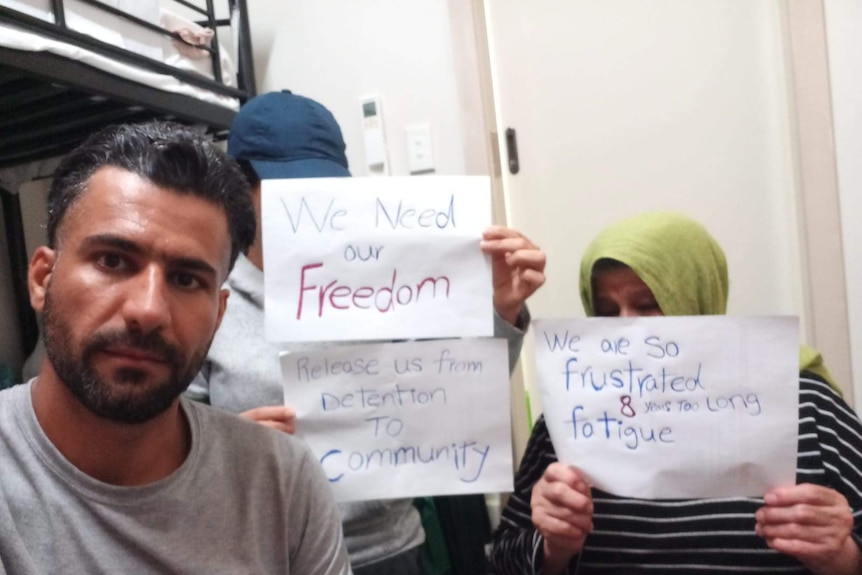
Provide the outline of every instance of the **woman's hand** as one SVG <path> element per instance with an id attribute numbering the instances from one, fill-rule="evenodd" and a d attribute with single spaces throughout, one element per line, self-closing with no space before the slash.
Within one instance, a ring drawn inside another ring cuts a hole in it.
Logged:
<path id="1" fill-rule="evenodd" d="M 770 491 L 764 496 L 765 506 L 756 512 L 756 533 L 765 539 L 769 547 L 796 558 L 812 571 L 821 575 L 862 574 L 862 553 L 851 536 L 853 525 L 852 511 L 845 497 L 833 489 L 813 484 L 802 484 L 794 486 L 777 488 Z"/>
<path id="2" fill-rule="evenodd" d="M 483 239 L 480 245 L 483 252 L 491 256 L 494 295 L 493 300 L 496 311 L 505 320 L 511 324 L 515 324 L 525 301 L 545 282 L 544 270 L 546 262 L 545 253 L 517 230 L 500 226 L 492 226 L 483 232 Z"/>
<path id="3" fill-rule="evenodd" d="M 533 488 L 531 499 L 532 522 L 544 539 L 544 574 L 551 575 L 564 572 L 571 558 L 581 550 L 587 535 L 592 529 L 593 506 L 590 488 L 574 468 L 555 462 L 548 466 L 542 477 Z"/>

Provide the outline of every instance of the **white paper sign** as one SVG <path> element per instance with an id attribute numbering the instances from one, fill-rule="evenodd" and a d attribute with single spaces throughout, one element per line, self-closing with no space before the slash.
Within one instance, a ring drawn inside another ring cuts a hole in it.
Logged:
<path id="1" fill-rule="evenodd" d="M 594 487 L 622 496 L 659 499 L 746 496 L 760 496 L 771 487 L 795 484 L 798 425 L 798 320 L 790 317 L 753 317 L 699 316 L 549 320 L 534 321 L 539 381 L 546 420 L 558 458 L 581 469 Z"/>
<path id="2" fill-rule="evenodd" d="M 298 433 L 318 456 L 338 501 L 512 491 L 512 470 L 507 343 L 504 339 L 470 339 L 340 346 L 312 352 L 283 353 L 281 359 L 286 401 L 297 409 Z"/>
<path id="3" fill-rule="evenodd" d="M 265 275 L 266 338 L 275 342 L 429 338 L 494 335 L 490 260 L 479 251 L 481 232 L 490 225 L 490 186 L 486 177 L 432 177 L 264 180 L 262 184 L 262 215 Z"/>

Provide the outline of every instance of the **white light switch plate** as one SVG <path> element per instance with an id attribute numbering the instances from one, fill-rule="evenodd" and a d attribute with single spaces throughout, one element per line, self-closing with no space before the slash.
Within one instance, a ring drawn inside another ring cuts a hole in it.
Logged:
<path id="1" fill-rule="evenodd" d="M 405 130 L 407 146 L 408 166 L 409 172 L 412 174 L 434 171 L 435 167 L 433 153 L 433 145 L 430 124 L 418 124 L 406 127 Z"/>

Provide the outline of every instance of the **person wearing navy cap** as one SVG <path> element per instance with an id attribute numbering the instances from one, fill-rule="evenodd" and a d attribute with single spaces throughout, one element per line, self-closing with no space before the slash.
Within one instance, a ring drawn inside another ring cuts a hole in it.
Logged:
<path id="1" fill-rule="evenodd" d="M 189 392 L 198 399 L 288 433 L 294 433 L 296 426 L 295 410 L 285 405 L 278 357 L 283 348 L 264 339 L 264 287 L 261 231 L 259 225 L 257 238 L 246 255 L 240 255 L 227 283 L 231 293 L 231 303 L 213 342 L 207 359 Z M 286 91 L 258 95 L 243 106 L 233 122 L 228 140 L 228 153 L 238 161 L 251 182 L 254 202 L 260 222 L 260 180 L 274 178 L 350 177 L 341 130 L 332 113 L 317 101 Z M 421 575 L 424 534 L 418 513 L 409 499 L 341 503 L 343 527 L 350 560 L 357 575 Z M 510 368 L 517 361 L 524 333 L 529 323 L 529 315 L 524 302 L 544 281 L 545 254 L 517 231 L 496 226 L 485 233 L 481 249 L 491 255 L 494 280 L 495 333 L 509 340 Z M 292 351 L 326 345 L 327 344 L 291 344 Z"/>
<path id="2" fill-rule="evenodd" d="M 349 177 L 348 163 L 345 153 L 346 146 L 339 126 L 331 112 L 315 100 L 285 91 L 272 92 L 253 98 L 244 105 L 232 124 L 228 139 L 228 154 L 240 161 L 250 164 L 258 181 L 264 179 L 324 177 Z"/>

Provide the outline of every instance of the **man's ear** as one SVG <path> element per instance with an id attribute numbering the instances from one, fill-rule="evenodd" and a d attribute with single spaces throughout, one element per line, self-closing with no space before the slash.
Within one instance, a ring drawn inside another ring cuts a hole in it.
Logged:
<path id="1" fill-rule="evenodd" d="M 219 306 L 217 322 L 215 331 L 217 331 L 220 325 L 227 306 L 227 301 L 230 294 L 230 290 L 226 289 L 221 289 L 219 295 Z"/>
<path id="2" fill-rule="evenodd" d="M 35 311 L 39 313 L 43 312 L 47 290 L 58 256 L 58 252 L 45 246 L 41 246 L 35 252 L 29 264 L 28 277 L 28 285 L 31 304 Z"/>

